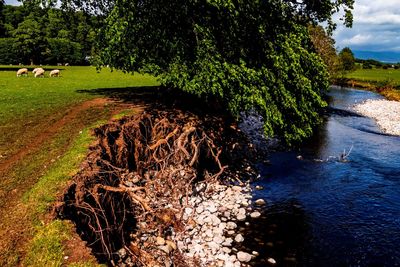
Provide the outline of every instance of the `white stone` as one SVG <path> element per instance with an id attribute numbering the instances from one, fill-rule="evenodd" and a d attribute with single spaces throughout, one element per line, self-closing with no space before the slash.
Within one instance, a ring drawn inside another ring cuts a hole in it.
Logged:
<path id="1" fill-rule="evenodd" d="M 251 213 L 250 216 L 253 218 L 258 218 L 262 215 L 260 213 L 256 211 L 256 212 Z"/>
<path id="2" fill-rule="evenodd" d="M 233 239 L 231 238 L 226 238 L 224 242 L 223 241 L 222 245 L 228 247 L 232 246 Z"/>
<path id="3" fill-rule="evenodd" d="M 213 213 L 217 211 L 218 210 L 214 203 L 210 203 L 206 208 L 209 212 Z"/>
<path id="4" fill-rule="evenodd" d="M 193 209 L 188 207 L 186 208 L 185 209 L 185 214 L 190 215 L 193 213 Z"/>
<path id="5" fill-rule="evenodd" d="M 244 221 L 246 219 L 246 215 L 244 214 L 238 214 L 236 218 L 237 218 L 238 221 Z"/>
<path id="6" fill-rule="evenodd" d="M 261 206 L 266 204 L 265 200 L 263 199 L 257 199 L 255 202 L 256 205 Z"/>
<path id="7" fill-rule="evenodd" d="M 223 247 L 222 250 L 224 253 L 229 254 L 230 254 L 232 250 L 228 247 Z"/>
<path id="8" fill-rule="evenodd" d="M 233 230 L 237 228 L 237 227 L 236 223 L 232 222 L 228 222 L 226 228 L 229 230 Z"/>
<path id="9" fill-rule="evenodd" d="M 244 241 L 244 239 L 242 235 L 241 234 L 237 234 L 239 235 L 236 235 L 235 240 L 236 242 L 240 243 Z"/>
<path id="10" fill-rule="evenodd" d="M 199 214 L 201 214 L 204 210 L 203 206 L 199 206 L 196 208 L 196 212 Z"/>
<path id="11" fill-rule="evenodd" d="M 249 255 L 251 254 L 245 252 L 239 251 L 237 254 L 237 259 L 242 262 L 247 262 L 251 261 L 252 257 L 252 255 Z"/>
<path id="12" fill-rule="evenodd" d="M 220 244 L 224 242 L 226 240 L 221 236 L 215 236 L 213 239 L 214 242 L 218 244 Z"/>
<path id="13" fill-rule="evenodd" d="M 268 258 L 267 261 L 271 264 L 276 264 L 276 260 L 272 258 Z"/>

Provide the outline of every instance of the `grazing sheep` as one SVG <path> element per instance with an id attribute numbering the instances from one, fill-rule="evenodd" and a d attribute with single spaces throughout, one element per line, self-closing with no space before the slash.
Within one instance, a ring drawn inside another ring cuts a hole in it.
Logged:
<path id="1" fill-rule="evenodd" d="M 36 70 L 35 75 L 33 76 L 38 77 L 44 77 L 45 70 L 44 72 L 44 70 L 40 68 L 41 69 Z"/>
<path id="2" fill-rule="evenodd" d="M 17 77 L 19 77 L 23 75 L 26 75 L 27 77 L 28 73 L 28 69 L 26 68 L 22 68 L 18 70 L 17 73 Z"/>
<path id="3" fill-rule="evenodd" d="M 44 69 L 42 68 L 36 68 L 31 72 L 34 74 L 38 71 L 43 71 L 44 73 Z"/>
<path id="4" fill-rule="evenodd" d="M 60 70 L 56 69 L 54 70 L 52 70 L 49 75 L 51 77 L 59 77 L 60 73 Z"/>
<path id="5" fill-rule="evenodd" d="M 70 66 L 70 64 L 69 63 L 65 63 L 65 66 Z"/>

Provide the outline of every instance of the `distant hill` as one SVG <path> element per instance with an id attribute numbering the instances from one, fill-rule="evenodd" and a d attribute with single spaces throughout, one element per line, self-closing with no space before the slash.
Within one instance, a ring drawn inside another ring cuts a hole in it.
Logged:
<path id="1" fill-rule="evenodd" d="M 353 52 L 356 58 L 363 59 L 372 59 L 383 62 L 390 63 L 396 63 L 400 62 L 400 52 L 392 52 L 394 51 L 383 52 L 367 51 L 353 50 Z"/>

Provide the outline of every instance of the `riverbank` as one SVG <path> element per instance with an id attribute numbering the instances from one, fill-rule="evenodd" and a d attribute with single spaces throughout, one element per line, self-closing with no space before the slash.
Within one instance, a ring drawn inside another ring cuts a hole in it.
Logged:
<path id="1" fill-rule="evenodd" d="M 378 93 L 384 96 L 389 100 L 396 101 L 400 101 L 400 88 L 399 90 L 397 85 L 397 87 L 389 84 L 390 83 L 385 83 L 374 81 L 375 82 L 367 81 L 363 81 L 354 79 L 350 79 L 344 78 L 346 79 L 338 79 L 334 81 L 334 85 L 338 85 L 339 86 L 356 88 L 358 89 L 370 91 Z"/>
<path id="2" fill-rule="evenodd" d="M 81 237 L 89 246 L 99 262 L 120 266 L 245 266 L 257 256 L 258 252 L 249 250 L 240 245 L 246 237 L 239 224 L 249 225 L 247 220 L 259 218 L 261 214 L 251 202 L 252 196 L 250 187 L 246 181 L 255 175 L 254 169 L 247 159 L 251 160 L 256 154 L 252 145 L 239 129 L 226 118 L 198 115 L 177 109 L 165 108 L 161 110 L 150 109 L 138 116 L 127 117 L 113 121 L 94 130 L 98 140 L 91 148 L 86 160 L 57 207 L 57 213 L 61 218 L 73 221 Z M 261 206 L 265 203 L 262 199 L 254 203 Z"/>
<path id="3" fill-rule="evenodd" d="M 388 134 L 395 135 L 400 135 L 400 102 L 396 101 L 382 100 L 368 100 L 360 104 L 357 104 L 354 108 L 357 112 L 365 116 L 373 118 L 377 122 L 378 126 L 382 129 L 382 131 Z"/>

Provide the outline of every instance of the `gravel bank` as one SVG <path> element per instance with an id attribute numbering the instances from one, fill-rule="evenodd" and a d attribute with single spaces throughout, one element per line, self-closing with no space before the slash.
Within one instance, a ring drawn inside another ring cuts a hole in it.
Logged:
<path id="1" fill-rule="evenodd" d="M 252 191 L 250 185 L 240 186 L 228 186 L 217 183 L 207 184 L 201 183 L 196 185 L 196 191 L 201 193 L 190 196 L 184 209 L 181 220 L 183 226 L 183 230 L 171 229 L 171 235 L 166 237 L 157 236 L 157 233 L 151 232 L 141 236 L 142 241 L 151 244 L 152 249 L 148 251 L 153 257 L 163 261 L 163 265 L 157 264 L 153 266 L 164 267 L 168 267 L 173 266 L 174 261 L 171 257 L 180 257 L 182 261 L 182 266 L 190 266 L 239 267 L 248 266 L 248 263 L 258 256 L 258 252 L 254 251 L 251 253 L 237 249 L 246 237 L 239 232 L 238 222 L 242 222 L 248 225 L 247 220 L 257 218 L 261 216 L 257 209 L 265 205 L 265 200 L 259 199 L 252 204 Z M 132 260 L 128 257 L 125 249 L 121 249 L 118 253 L 121 260 L 115 265 L 122 266 L 134 266 Z"/>
<path id="2" fill-rule="evenodd" d="M 354 109 L 359 113 L 365 116 L 373 118 L 377 122 L 378 126 L 382 129 L 382 131 L 388 134 L 395 135 L 400 135 L 400 102 L 396 101 L 380 100 L 368 100 L 360 104 L 355 105 Z"/>

